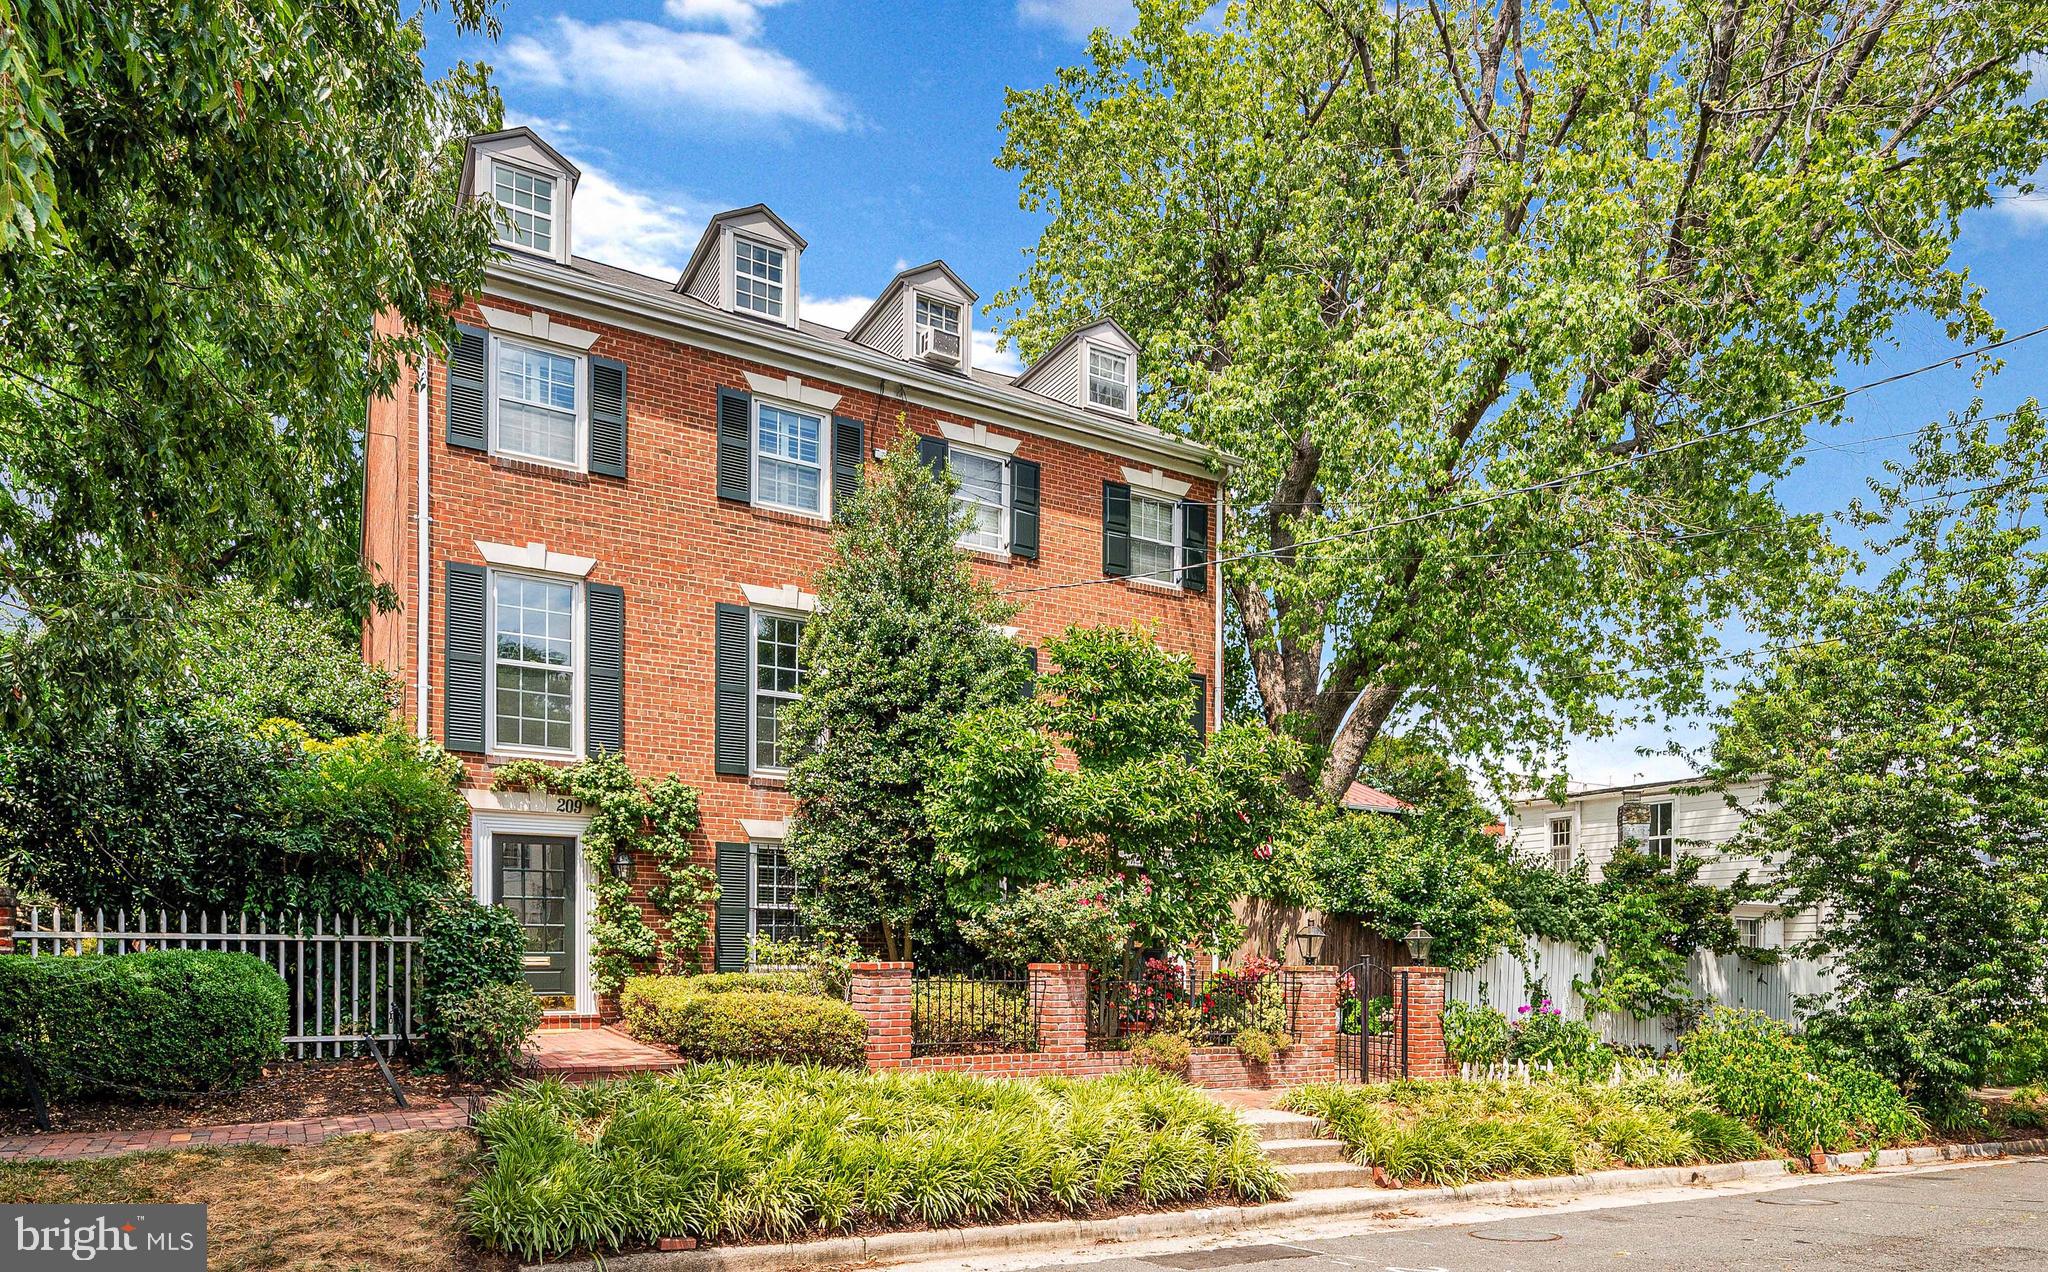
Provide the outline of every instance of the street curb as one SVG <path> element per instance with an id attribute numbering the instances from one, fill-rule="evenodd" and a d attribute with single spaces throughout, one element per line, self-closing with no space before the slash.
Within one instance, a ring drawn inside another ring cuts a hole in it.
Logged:
<path id="1" fill-rule="evenodd" d="M 1586 1174 L 1490 1181 L 1449 1188 L 1340 1188 L 1307 1192 L 1289 1200 L 1258 1205 L 1144 1213 L 1099 1220 L 1046 1221 L 835 1238 L 788 1243 L 717 1247 L 684 1252 L 637 1252 L 594 1260 L 528 1265 L 521 1272 L 773 1272 L 811 1267 L 1037 1251 L 1077 1251 L 1100 1245 L 1161 1238 L 1225 1235 L 1309 1220 L 1365 1216 L 1395 1209 L 1407 1215 L 1479 1204 L 1502 1204 L 1563 1194 L 1597 1194 L 1781 1178 L 1798 1168 L 1784 1158 L 1759 1161 L 1603 1171 Z M 2048 1152 L 2048 1137 L 2019 1141 L 1883 1150 L 1876 1165 L 1890 1166 Z M 1869 1155 L 1837 1155 L 1849 1175 L 1865 1165 Z"/>

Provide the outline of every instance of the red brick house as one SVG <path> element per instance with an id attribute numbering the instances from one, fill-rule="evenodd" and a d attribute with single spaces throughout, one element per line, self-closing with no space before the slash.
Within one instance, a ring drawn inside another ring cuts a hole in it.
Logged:
<path id="1" fill-rule="evenodd" d="M 530 979 L 561 1013 L 590 1016 L 588 882 L 576 843 L 584 819 L 558 800 L 489 791 L 493 767 L 513 758 L 572 759 L 610 747 L 650 778 L 673 772 L 702 792 L 702 858 L 722 882 L 714 950 L 721 967 L 743 962 L 749 934 L 789 928 L 794 883 L 778 847 L 789 812 L 774 710 L 802 690 L 796 640 L 816 600 L 807 588 L 830 551 L 832 507 L 858 489 L 863 469 L 907 421 L 925 458 L 958 476 L 976 565 L 1004 590 L 1107 577 L 1095 585 L 1023 595 L 1014 638 L 1030 648 L 1072 624 L 1147 622 L 1164 647 L 1195 659 L 1207 719 L 1215 718 L 1221 600 L 1205 566 L 1223 513 L 1213 453 L 1137 422 L 1138 350 L 1111 320 L 1077 330 L 1016 378 L 972 366 L 973 290 L 941 261 L 901 272 L 849 332 L 806 321 L 799 311 L 804 237 L 765 205 L 714 216 L 680 278 L 642 276 L 572 254 L 577 167 L 523 127 L 469 141 L 462 197 L 495 199 L 504 210 L 502 236 L 482 294 L 461 304 L 456 346 L 369 408 L 365 554 L 403 604 L 367 624 L 363 652 L 403 677 L 409 722 L 466 761 L 474 885 L 480 898 L 508 903 L 530 927 Z"/>

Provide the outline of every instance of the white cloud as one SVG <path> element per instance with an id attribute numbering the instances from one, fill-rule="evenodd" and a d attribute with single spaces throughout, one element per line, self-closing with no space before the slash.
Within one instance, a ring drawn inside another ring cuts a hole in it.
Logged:
<path id="1" fill-rule="evenodd" d="M 838 297 L 801 297 L 799 314 L 806 320 L 816 322 L 845 331 L 850 330 L 854 324 L 874 303 L 874 297 L 854 295 Z"/>
<path id="2" fill-rule="evenodd" d="M 1133 24 L 1135 13 L 1131 0 L 1018 0 L 1017 17 L 1023 23 L 1051 26 L 1076 39 L 1086 38 L 1096 27 L 1106 26 L 1117 32 L 1125 31 Z"/>
<path id="3" fill-rule="evenodd" d="M 853 114 L 845 101 L 781 52 L 756 42 L 759 5 L 737 0 L 672 0 L 672 7 L 691 11 L 691 20 L 736 23 L 727 31 L 683 31 L 635 19 L 590 24 L 559 15 L 547 36 L 519 35 L 505 44 L 504 63 L 508 79 L 535 87 L 603 97 L 628 105 L 754 123 L 801 122 L 839 132 L 850 126 Z"/>
<path id="4" fill-rule="evenodd" d="M 621 186 L 603 171 L 585 166 L 577 187 L 571 228 L 576 254 L 637 272 L 672 279 L 679 275 L 709 216 L 709 210 L 679 199 L 659 196 Z"/>
<path id="5" fill-rule="evenodd" d="M 972 361 L 976 368 L 1012 375 L 1020 374 L 1024 366 L 1013 349 L 997 350 L 996 345 L 997 333 L 978 327 L 972 331 Z"/>
<path id="6" fill-rule="evenodd" d="M 750 38 L 758 34 L 761 26 L 760 10 L 780 5 L 785 0 L 666 0 L 664 11 L 668 17 L 682 25 L 701 25 L 722 27 L 738 36 Z"/>

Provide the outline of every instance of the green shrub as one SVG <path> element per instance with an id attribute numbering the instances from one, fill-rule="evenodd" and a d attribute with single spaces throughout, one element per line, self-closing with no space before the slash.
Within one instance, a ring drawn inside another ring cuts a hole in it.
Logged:
<path id="1" fill-rule="evenodd" d="M 709 1065 L 576 1087 L 548 1079 L 493 1101 L 476 1120 L 487 1166 L 463 1203 L 467 1227 L 485 1245 L 530 1262 L 585 1251 L 606 1254 L 674 1235 L 724 1241 L 797 1238 L 808 1233 L 944 1225 L 1040 1215 L 1084 1214 L 1105 1206 L 1171 1205 L 1205 1197 L 1252 1202 L 1285 1194 L 1285 1184 L 1236 1113 L 1169 1077 L 1134 1070 L 1099 1079 L 994 1080 L 958 1074 L 855 1073 L 813 1067 Z M 695 996 L 697 1002 L 734 1001 L 747 995 Z"/>
<path id="2" fill-rule="evenodd" d="M 517 919 L 505 908 L 482 904 L 466 894 L 450 897 L 430 911 L 423 924 L 421 947 L 421 1002 L 424 1042 L 430 1062 L 452 1063 L 455 1047 L 445 1015 L 489 985 L 516 985 L 525 990 L 523 960 L 526 948 L 525 935 Z"/>
<path id="3" fill-rule="evenodd" d="M 705 993 L 693 984 L 702 977 L 636 977 L 627 979 L 619 1000 L 626 1030 L 640 1040 L 673 1048 L 688 1060 L 816 1062 L 824 1065 L 856 1067 L 865 1063 L 866 1028 L 863 1019 L 848 1004 L 815 995 L 768 992 Z"/>
<path id="4" fill-rule="evenodd" d="M 1100 880 L 1074 879 L 1061 882 L 1042 882 L 1017 891 L 959 927 L 962 935 L 998 963 L 1019 967 L 1034 963 L 1081 963 L 1112 973 L 1120 972 L 1131 943 L 1131 922 L 1121 914 L 1112 897 L 1113 887 Z"/>
<path id="5" fill-rule="evenodd" d="M 0 956 L 0 1048 L 27 1059 L 47 1097 L 61 1099 L 99 1092 L 193 1092 L 241 1086 L 281 1056 L 286 1024 L 287 987 L 277 973 L 259 959 L 243 953 L 180 950 L 109 956 L 46 957 Z M 12 1069 L 0 1069 L 0 1097 L 15 1103 L 26 1096 Z"/>
<path id="6" fill-rule="evenodd" d="M 523 1046 L 539 1025 L 540 1011 L 537 999 L 525 984 L 498 983 L 485 985 L 439 1005 L 440 1027 L 447 1044 L 451 1066 L 461 1075 L 477 1081 L 498 1081 L 510 1076 L 519 1063 Z"/>
<path id="7" fill-rule="evenodd" d="M 1614 1055 L 1601 1041 L 1597 1032 L 1583 1020 L 1567 1017 L 1546 998 L 1539 1003 L 1519 1009 L 1520 1015 L 1514 1026 L 1514 1035 L 1507 1058 L 1532 1064 L 1546 1064 L 1567 1072 L 1588 1073 L 1610 1067 Z"/>
<path id="8" fill-rule="evenodd" d="M 850 986 L 852 964 L 867 957 L 856 938 L 848 935 L 817 932 L 800 937 L 781 940 L 757 936 L 749 944 L 749 960 L 755 966 L 800 968 L 809 972 L 819 983 L 826 996 L 844 998 Z"/>
<path id="9" fill-rule="evenodd" d="M 1985 1086 L 2024 1086 L 2048 1079 L 2048 1007 L 2014 1020 L 1994 1023 L 1990 1026 L 1991 1053 L 1986 1072 Z"/>
<path id="10" fill-rule="evenodd" d="M 817 976 L 809 971 L 794 970 L 790 971 L 714 973 L 685 978 L 690 988 L 700 993 L 763 992 L 826 996 L 825 988 Z"/>
<path id="11" fill-rule="evenodd" d="M 1169 1074 L 1184 1075 L 1190 1066 L 1193 1048 L 1185 1037 L 1169 1034 L 1147 1033 L 1129 1044 L 1128 1054 L 1135 1064 Z"/>
<path id="12" fill-rule="evenodd" d="M 1446 1051 L 1451 1061 L 1482 1066 L 1498 1063 L 1507 1059 L 1512 1038 L 1509 1022 L 1503 1012 L 1489 1005 L 1473 1005 L 1454 1000 L 1446 1004 L 1442 1018 Z"/>
<path id="13" fill-rule="evenodd" d="M 1748 1122 L 1770 1141 L 1800 1156 L 1818 1146 L 1833 1152 L 1914 1142 L 1925 1133 L 1925 1125 L 1891 1081 L 1854 1060 L 1834 1054 L 1820 1054 L 1785 1025 L 1758 1012 L 1717 1007 L 1680 1040 L 1679 1060 L 1687 1072 L 1710 1092 L 1719 1108 Z"/>
<path id="14" fill-rule="evenodd" d="M 1244 1060 L 1251 1064 L 1260 1065 L 1268 1064 L 1293 1043 L 1292 1038 L 1284 1032 L 1257 1028 L 1247 1028 L 1239 1032 L 1233 1039 L 1233 1044 Z"/>

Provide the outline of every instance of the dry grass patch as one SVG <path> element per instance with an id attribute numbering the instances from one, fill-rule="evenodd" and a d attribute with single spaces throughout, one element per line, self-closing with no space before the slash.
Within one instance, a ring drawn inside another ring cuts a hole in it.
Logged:
<path id="1" fill-rule="evenodd" d="M 512 1263 L 477 1250 L 458 1229 L 457 1207 L 474 1175 L 474 1141 L 465 1131 L 356 1135 L 297 1149 L 258 1147 L 140 1154 L 97 1161 L 0 1166 L 0 1203 L 208 1203 L 210 1268 L 247 1272 L 274 1269 L 296 1272 L 353 1272 L 357 1269 L 426 1272 L 463 1269 L 509 1269 Z"/>

